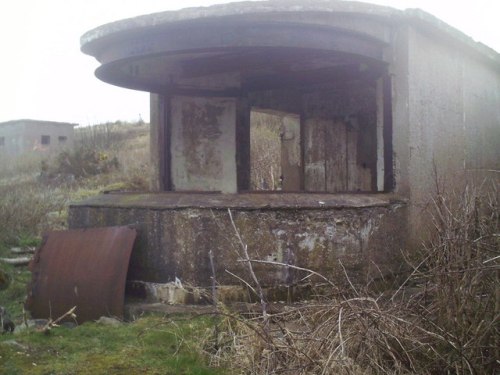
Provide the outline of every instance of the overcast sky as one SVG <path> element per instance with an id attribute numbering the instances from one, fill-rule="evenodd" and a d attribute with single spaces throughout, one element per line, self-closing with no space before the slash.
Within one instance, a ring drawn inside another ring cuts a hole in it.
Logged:
<path id="1" fill-rule="evenodd" d="M 116 87 L 99 81 L 93 74 L 98 65 L 96 60 L 80 52 L 79 39 L 83 33 L 102 24 L 121 19 L 160 11 L 231 2 L 222 0 L 9 0 L 0 0 L 0 121 L 25 118 L 71 122 L 85 125 L 117 120 L 134 121 L 140 118 L 149 121 L 149 94 Z M 410 8 L 420 8 L 434 15 L 479 41 L 500 52 L 500 0 L 380 0 L 366 2 L 388 5 L 401 9 Z"/>

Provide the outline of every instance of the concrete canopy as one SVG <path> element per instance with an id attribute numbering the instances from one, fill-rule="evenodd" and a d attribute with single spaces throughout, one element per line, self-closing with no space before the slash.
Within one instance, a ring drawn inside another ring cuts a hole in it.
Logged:
<path id="1" fill-rule="evenodd" d="M 386 22 L 399 11 L 387 8 L 352 2 L 326 1 L 295 2 L 274 1 L 270 2 L 245 2 L 153 14 L 104 25 L 85 34 L 81 39 L 82 51 L 97 58 L 103 64 L 96 71 L 97 77 L 106 82 L 123 87 L 157 93 L 169 93 L 188 94 L 202 90 L 223 95 L 236 95 L 240 92 L 319 83 L 340 78 L 357 77 L 376 78 L 382 74 L 386 65 L 384 49 L 389 43 Z"/>

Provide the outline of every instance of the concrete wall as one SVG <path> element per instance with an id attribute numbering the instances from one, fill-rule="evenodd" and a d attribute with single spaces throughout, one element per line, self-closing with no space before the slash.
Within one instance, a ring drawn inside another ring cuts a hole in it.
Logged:
<path id="1" fill-rule="evenodd" d="M 421 29 L 409 27 L 408 32 L 408 54 L 407 87 L 400 93 L 404 97 L 407 93 L 407 123 L 402 115 L 394 125 L 395 138 L 395 147 L 400 150 L 406 148 L 403 152 L 404 158 L 399 157 L 399 168 L 404 171 L 400 176 L 400 191 L 407 192 L 410 199 L 410 225 L 413 229 L 413 237 L 417 241 L 416 235 L 427 219 L 423 211 L 436 191 L 436 187 L 451 189 L 463 186 L 467 176 L 474 177 L 478 184 L 488 174 L 497 180 L 500 167 L 500 72 L 499 67 L 486 62 L 459 45 L 448 43 Z M 398 88 L 403 88 L 406 83 L 399 83 Z"/>
<path id="2" fill-rule="evenodd" d="M 53 122 L 30 120 L 17 120 L 0 123 L 0 138 L 3 138 L 3 145 L 0 145 L 0 153 L 9 156 L 17 156 L 28 153 L 47 153 L 60 151 L 65 148 L 73 148 L 73 128 L 74 124 Z M 50 137 L 44 139 L 50 143 L 42 144 L 42 137 Z"/>
<path id="3" fill-rule="evenodd" d="M 405 205 L 390 196 L 378 195 L 373 196 L 304 194 L 247 194 L 232 196 L 221 194 L 187 194 L 169 193 L 152 195 L 109 194 L 76 204 L 70 208 L 69 223 L 70 228 L 79 228 L 116 225 L 136 225 L 140 231 L 132 255 L 128 279 L 156 282 L 168 282 L 177 277 L 184 282 L 207 287 L 211 282 L 209 251 L 213 251 L 215 258 L 217 282 L 223 285 L 238 284 L 237 280 L 227 273 L 226 269 L 246 279 L 248 275 L 244 265 L 239 261 L 242 257 L 241 248 L 229 218 L 227 207 L 231 208 L 235 223 L 253 259 L 276 261 L 312 269 L 337 282 L 346 282 L 340 261 L 356 283 L 363 283 L 398 269 L 403 263 L 399 256 L 405 240 Z M 296 283 L 307 274 L 286 268 L 254 265 L 260 281 L 266 286 Z"/>

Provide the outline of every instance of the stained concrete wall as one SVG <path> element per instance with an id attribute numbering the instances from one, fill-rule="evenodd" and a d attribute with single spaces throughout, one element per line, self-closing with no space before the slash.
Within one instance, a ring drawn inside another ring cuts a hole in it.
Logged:
<path id="1" fill-rule="evenodd" d="M 237 279 L 227 273 L 226 269 L 245 279 L 248 275 L 242 261 L 241 248 L 231 224 L 227 208 L 231 208 L 235 223 L 253 259 L 275 261 L 312 269 L 337 282 L 346 281 L 340 261 L 356 283 L 363 283 L 398 269 L 402 263 L 398 255 L 405 241 L 405 205 L 388 195 L 359 196 L 355 195 L 293 194 L 246 194 L 235 196 L 220 194 L 188 194 L 168 193 L 152 195 L 109 194 L 71 205 L 68 226 L 77 228 L 118 225 L 136 225 L 140 232 L 132 254 L 128 279 L 167 283 L 177 277 L 184 282 L 207 287 L 211 282 L 209 251 L 214 252 L 216 268 L 217 282 L 223 285 L 238 284 Z M 264 286 L 296 283 L 307 274 L 289 268 L 255 264 L 255 270 Z"/>
<path id="2" fill-rule="evenodd" d="M 218 98 L 172 97 L 171 102 L 171 145 L 172 191 L 219 191 L 227 193 L 237 193 L 236 164 L 236 99 Z"/>
<path id="3" fill-rule="evenodd" d="M 45 153 L 59 151 L 65 148 L 73 148 L 73 130 L 74 124 L 45 121 L 29 120 L 15 120 L 7 122 L 0 123 L 0 137 L 2 140 L 0 143 L 0 153 L 4 155 L 13 157 L 28 153 Z M 49 144 L 42 144 L 42 136 L 48 136 Z"/>

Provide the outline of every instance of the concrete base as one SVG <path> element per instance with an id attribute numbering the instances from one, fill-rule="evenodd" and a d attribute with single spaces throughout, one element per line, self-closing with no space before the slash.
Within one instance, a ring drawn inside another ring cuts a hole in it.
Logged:
<path id="1" fill-rule="evenodd" d="M 251 258 L 263 262 L 274 262 L 283 264 L 253 263 L 254 270 L 263 287 L 296 286 L 311 274 L 293 267 L 307 268 L 319 273 L 338 285 L 347 285 L 346 272 L 354 283 L 363 284 L 373 279 L 396 270 L 401 266 L 400 252 L 405 246 L 407 229 L 406 204 L 392 195 L 378 194 L 196 194 L 164 193 L 160 194 L 106 194 L 70 206 L 69 228 L 80 228 L 119 225 L 134 225 L 139 232 L 131 258 L 128 279 L 154 283 L 166 283 L 178 280 L 185 286 L 211 287 L 212 274 L 209 252 L 213 253 L 216 282 L 220 285 L 244 285 L 238 277 L 252 284 L 239 240 L 231 222 L 228 210 L 231 210 L 234 222 Z M 166 288 L 162 292 L 166 301 L 177 298 L 177 291 Z M 313 276 L 306 279 L 314 283 L 324 283 L 320 278 Z"/>

